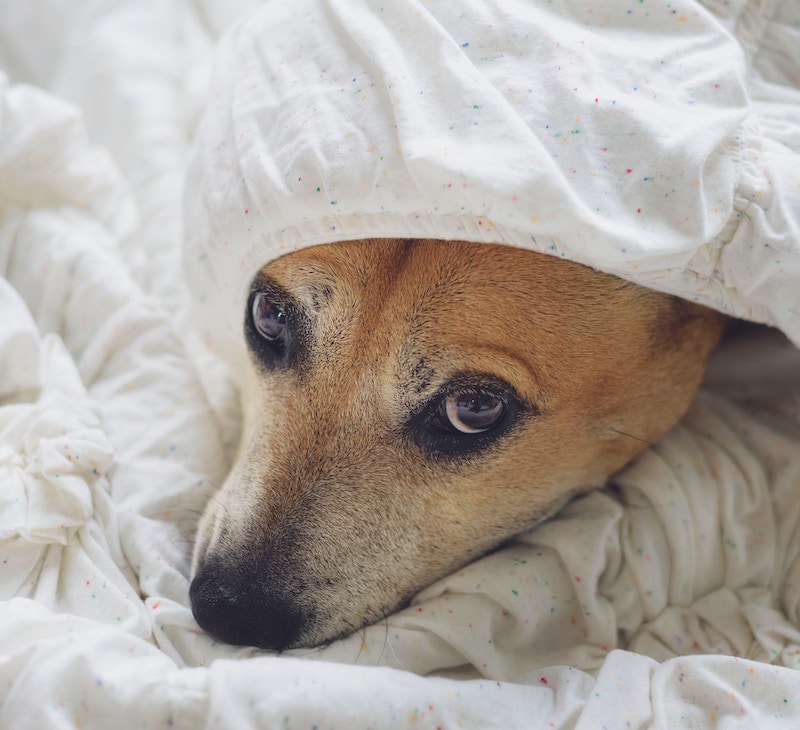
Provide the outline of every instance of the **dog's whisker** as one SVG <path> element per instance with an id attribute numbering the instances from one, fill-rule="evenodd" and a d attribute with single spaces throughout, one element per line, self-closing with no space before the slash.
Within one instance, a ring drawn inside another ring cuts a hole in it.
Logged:
<path id="1" fill-rule="evenodd" d="M 624 437 L 629 438 L 644 444 L 653 449 L 667 454 L 670 451 L 659 442 L 651 441 L 620 430 L 612 427 L 612 431 Z"/>
<path id="2" fill-rule="evenodd" d="M 376 664 L 383 658 L 386 652 L 387 646 L 389 646 L 389 628 L 388 617 L 390 614 L 384 611 L 384 615 L 381 621 L 384 627 L 384 638 L 380 653 Z"/>
<path id="3" fill-rule="evenodd" d="M 620 430 L 612 427 L 611 431 L 625 437 L 633 439 L 651 446 L 655 445 L 654 442 L 648 440 L 634 435 Z"/>

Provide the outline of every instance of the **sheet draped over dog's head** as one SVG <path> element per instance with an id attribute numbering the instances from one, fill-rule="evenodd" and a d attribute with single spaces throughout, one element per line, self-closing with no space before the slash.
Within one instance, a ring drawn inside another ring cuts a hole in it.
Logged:
<path id="1" fill-rule="evenodd" d="M 268 3 L 232 28 L 220 43 L 206 106 L 189 165 L 185 262 L 202 328 L 211 344 L 223 352 L 238 349 L 248 287 L 257 270 L 282 254 L 315 244 L 374 237 L 461 239 L 513 245 L 568 258 L 744 317 L 776 324 L 800 344 L 800 94 L 797 75 L 783 86 L 759 87 L 748 58 L 800 57 L 800 43 L 771 41 L 769 50 L 759 45 L 768 20 L 759 4 L 737 6 L 738 16 L 721 19 L 689 0 L 541 0 L 297 0 Z"/>

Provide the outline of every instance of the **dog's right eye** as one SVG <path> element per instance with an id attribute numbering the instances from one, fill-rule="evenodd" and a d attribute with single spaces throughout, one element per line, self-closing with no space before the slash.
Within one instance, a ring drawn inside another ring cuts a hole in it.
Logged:
<path id="1" fill-rule="evenodd" d="M 268 277 L 259 274 L 253 282 L 246 306 L 245 315 L 244 332 L 250 353 L 260 366 L 272 370 L 301 367 L 304 361 L 309 343 L 311 330 L 307 312 L 290 293 Z"/>
<path id="2" fill-rule="evenodd" d="M 266 340 L 270 342 L 275 342 L 285 337 L 286 323 L 286 316 L 281 307 L 264 293 L 259 293 L 253 298 L 252 311 L 253 322 L 258 333 Z"/>

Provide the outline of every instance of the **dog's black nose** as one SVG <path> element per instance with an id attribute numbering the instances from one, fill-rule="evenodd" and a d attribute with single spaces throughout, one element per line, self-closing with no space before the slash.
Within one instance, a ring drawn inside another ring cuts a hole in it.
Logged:
<path id="1" fill-rule="evenodd" d="M 219 641 L 237 645 L 253 646 L 263 649 L 281 650 L 292 646 L 299 636 L 308 619 L 307 615 L 287 602 L 277 598 L 264 589 L 262 582 L 252 578 L 248 579 L 233 577 L 216 562 L 209 562 L 202 566 L 191 583 L 189 595 L 193 614 L 200 627 Z"/>

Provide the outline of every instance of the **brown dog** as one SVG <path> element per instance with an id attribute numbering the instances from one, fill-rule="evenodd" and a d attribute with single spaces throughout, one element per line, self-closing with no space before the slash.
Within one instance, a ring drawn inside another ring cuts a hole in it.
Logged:
<path id="1" fill-rule="evenodd" d="M 554 513 L 572 496 L 600 484 L 679 420 L 695 394 L 708 356 L 723 332 L 725 317 L 707 309 L 564 260 L 509 247 L 462 242 L 377 240 L 317 246 L 287 255 L 267 265 L 253 283 L 245 324 L 252 368 L 243 389 L 246 420 L 239 456 L 231 473 L 201 521 L 191 589 L 192 608 L 199 625 L 221 641 L 278 649 L 318 644 L 350 632 L 397 609 L 424 586 Z"/>

